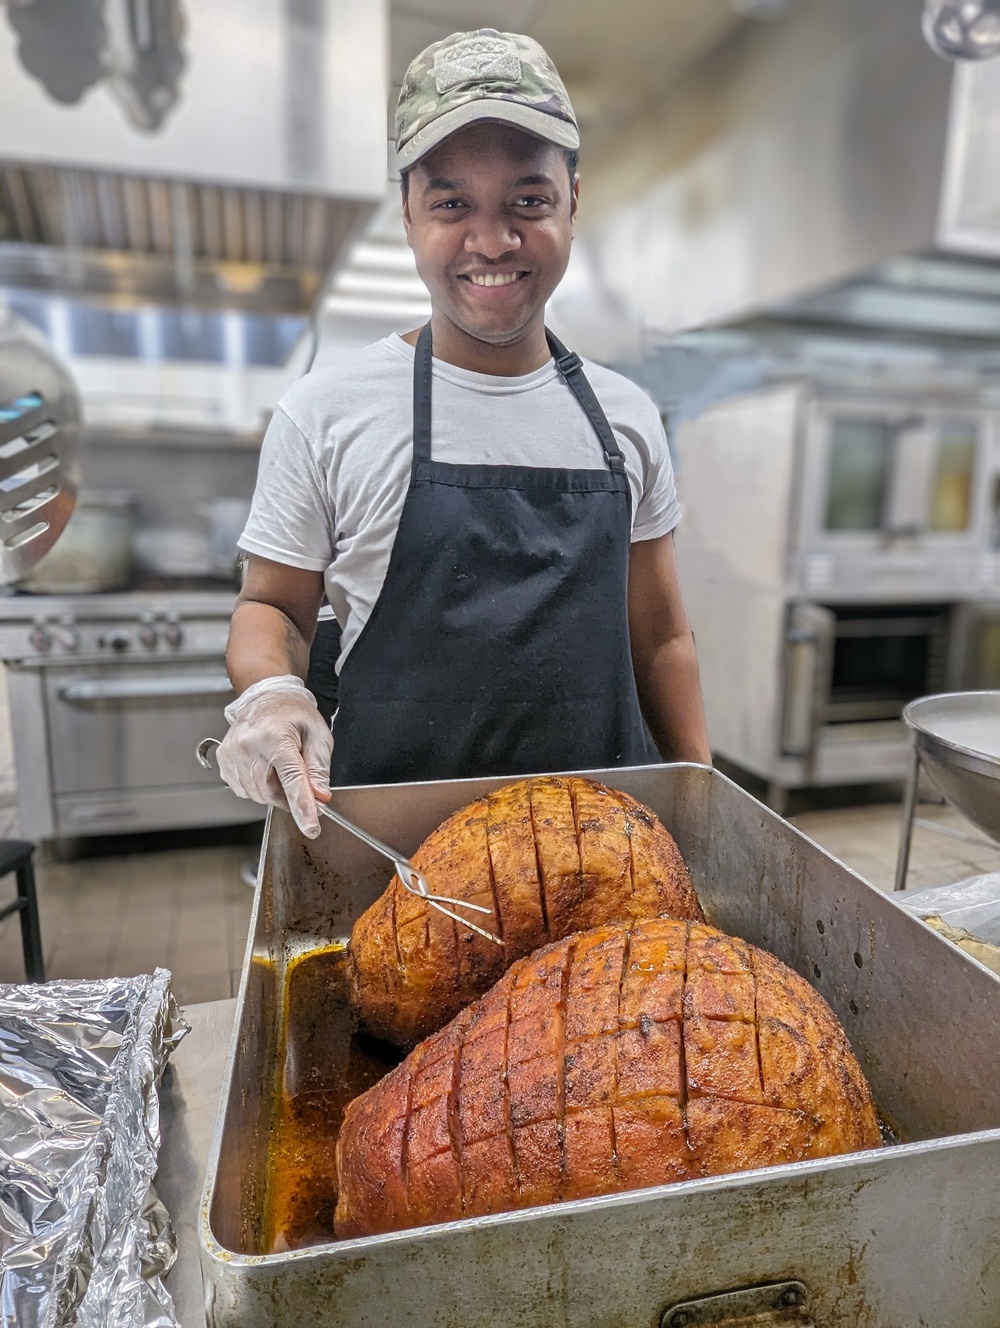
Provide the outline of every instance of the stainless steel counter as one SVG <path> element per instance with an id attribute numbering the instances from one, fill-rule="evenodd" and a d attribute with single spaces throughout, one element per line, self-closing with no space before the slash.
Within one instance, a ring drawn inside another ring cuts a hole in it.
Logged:
<path id="1" fill-rule="evenodd" d="M 235 1000 L 229 999 L 188 1006 L 183 1010 L 191 1028 L 168 1064 L 161 1089 L 161 1123 L 162 1139 L 156 1187 L 171 1216 L 178 1240 L 178 1260 L 165 1281 L 173 1296 L 181 1328 L 205 1328 L 206 1322 L 197 1228 L 198 1212 L 236 1006 Z"/>

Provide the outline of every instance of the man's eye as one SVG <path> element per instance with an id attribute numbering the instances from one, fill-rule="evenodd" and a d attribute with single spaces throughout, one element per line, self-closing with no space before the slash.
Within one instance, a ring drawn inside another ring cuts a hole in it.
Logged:
<path id="1" fill-rule="evenodd" d="M 434 209 L 457 210 L 464 205 L 461 199 L 446 199 L 440 201 L 434 205 Z"/>
<path id="2" fill-rule="evenodd" d="M 515 205 L 522 208 L 534 208 L 546 205 L 548 200 L 539 196 L 523 196 L 515 201 Z"/>

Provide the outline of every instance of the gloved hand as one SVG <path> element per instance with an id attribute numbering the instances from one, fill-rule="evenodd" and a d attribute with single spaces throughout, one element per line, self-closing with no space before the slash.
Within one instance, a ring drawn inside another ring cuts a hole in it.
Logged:
<path id="1" fill-rule="evenodd" d="M 221 776 L 238 796 L 284 807 L 289 810 L 302 833 L 314 839 L 321 833 L 316 804 L 317 796 L 329 795 L 330 764 L 333 748 L 332 733 L 317 709 L 317 702 L 298 676 L 286 675 L 266 678 L 253 684 L 224 710 L 231 728 L 216 752 Z"/>

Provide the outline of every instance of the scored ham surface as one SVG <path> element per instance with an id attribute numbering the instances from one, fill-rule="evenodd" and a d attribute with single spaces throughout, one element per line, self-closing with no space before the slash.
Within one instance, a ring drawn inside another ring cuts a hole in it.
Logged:
<path id="1" fill-rule="evenodd" d="M 504 941 L 500 947 L 459 925 L 406 890 L 395 875 L 383 895 L 355 922 L 350 943 L 351 1000 L 364 1029 L 407 1050 L 489 989 L 512 963 L 550 941 L 608 922 L 664 916 L 701 921 L 704 916 L 675 841 L 652 812 L 626 794 L 581 777 L 539 777 L 515 782 L 461 809 L 432 833 L 412 857 L 435 893 L 482 904 L 491 912 L 467 916 Z"/>
<path id="2" fill-rule="evenodd" d="M 879 1146 L 881 1139 L 870 1090 L 839 1023 L 818 992 L 770 954 L 701 924 L 659 920 L 594 929 L 550 945 L 514 965 L 489 993 L 414 1050 L 398 1067 L 348 1106 L 336 1148 L 339 1185 L 335 1232 L 348 1238 Z"/>

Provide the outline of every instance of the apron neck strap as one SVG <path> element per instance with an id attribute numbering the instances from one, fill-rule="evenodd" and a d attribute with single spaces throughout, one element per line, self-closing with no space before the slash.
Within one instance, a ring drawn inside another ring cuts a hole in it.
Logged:
<path id="1" fill-rule="evenodd" d="M 582 362 L 577 354 L 568 350 L 551 332 L 546 329 L 546 337 L 554 358 L 556 369 L 583 409 L 591 423 L 602 445 L 610 467 L 614 471 L 621 471 L 624 467 L 624 460 L 613 431 L 603 409 L 583 371 Z"/>
<path id="2" fill-rule="evenodd" d="M 432 340 L 431 325 L 429 320 L 420 330 L 415 351 L 413 382 L 413 459 L 414 467 L 418 462 L 431 460 L 431 404 L 432 382 Z"/>
<path id="3" fill-rule="evenodd" d="M 613 431 L 601 406 L 583 371 L 581 358 L 566 348 L 552 333 L 546 330 L 546 338 L 554 358 L 556 369 L 587 415 L 602 445 L 610 468 L 615 472 L 623 470 L 624 460 Z M 433 348 L 431 326 L 429 320 L 420 330 L 415 351 L 413 382 L 413 464 L 431 459 L 431 424 L 432 362 Z"/>

